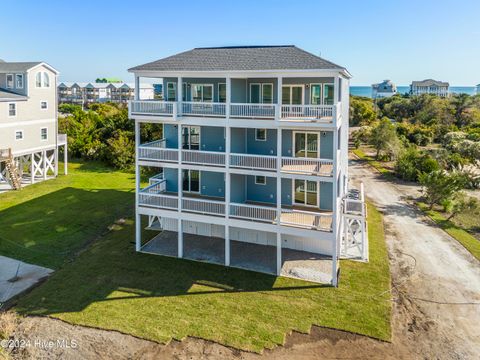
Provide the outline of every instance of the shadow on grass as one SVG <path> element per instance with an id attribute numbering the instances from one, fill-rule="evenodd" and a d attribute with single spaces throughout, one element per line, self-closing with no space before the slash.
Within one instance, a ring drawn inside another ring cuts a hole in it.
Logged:
<path id="1" fill-rule="evenodd" d="M 106 231 L 109 225 L 118 218 L 132 213 L 134 197 L 132 192 L 107 189 L 82 189 L 66 187 L 61 189 L 19 204 L 0 211 L 0 254 L 27 262 L 55 269 L 61 265 L 87 244 Z"/>
<path id="2" fill-rule="evenodd" d="M 62 313 L 78 312 L 95 303 L 131 301 L 138 299 L 175 296 L 208 295 L 253 292 L 313 289 L 332 286 L 290 280 L 286 279 L 285 283 L 292 286 L 274 286 L 277 279 L 275 276 L 237 269 L 211 264 L 135 252 L 133 244 L 134 232 L 133 222 L 129 221 L 125 225 L 109 234 L 94 244 L 74 262 L 66 266 L 52 276 L 48 281 L 21 300 L 17 308 L 20 313 L 27 314 L 46 315 Z"/>

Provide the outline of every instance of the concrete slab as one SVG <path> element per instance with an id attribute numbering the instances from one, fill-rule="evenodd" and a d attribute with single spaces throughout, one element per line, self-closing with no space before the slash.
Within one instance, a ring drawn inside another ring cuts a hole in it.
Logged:
<path id="1" fill-rule="evenodd" d="M 320 283 L 331 283 L 332 277 L 332 262 L 330 257 L 314 253 L 282 248 L 282 266 L 281 275 Z M 276 247 L 272 246 L 231 240 L 230 266 L 275 275 L 276 271 Z M 225 240 L 221 238 L 184 234 L 184 258 L 223 265 L 225 261 Z M 176 232 L 163 231 L 143 246 L 141 250 L 147 253 L 177 257 L 178 238 Z"/>
<path id="2" fill-rule="evenodd" d="M 0 303 L 5 302 L 34 285 L 41 279 L 47 276 L 53 272 L 54 270 L 43 267 L 22 262 L 8 257 L 0 256 Z M 15 277 L 18 269 L 18 280 L 14 282 L 10 282 L 9 280 Z"/>

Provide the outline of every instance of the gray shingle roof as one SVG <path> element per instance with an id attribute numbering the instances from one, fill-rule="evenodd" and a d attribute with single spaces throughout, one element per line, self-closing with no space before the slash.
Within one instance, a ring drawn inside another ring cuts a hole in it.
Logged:
<path id="1" fill-rule="evenodd" d="M 427 80 L 419 81 L 412 81 L 412 86 L 430 86 L 435 85 L 440 87 L 443 86 L 449 86 L 449 84 L 448 82 L 444 82 L 438 81 L 431 79 L 425 79 Z"/>
<path id="2" fill-rule="evenodd" d="M 343 70 L 344 68 L 324 59 L 292 45 L 287 45 L 283 46 L 260 46 L 226 47 L 198 48 L 187 51 L 165 58 L 131 68 L 129 71 L 136 71 L 140 70 L 149 71 L 228 71 L 243 70 L 247 71 L 256 70 L 292 70 L 315 69 L 336 69 Z"/>
<path id="3" fill-rule="evenodd" d="M 26 100 L 27 98 L 27 96 L 21 95 L 6 89 L 0 88 L 0 101 L 7 101 Z"/>
<path id="4" fill-rule="evenodd" d="M 41 62 L 0 62 L 0 71 L 1 73 L 12 72 L 24 72 L 33 67 L 37 65 L 43 63 Z"/>

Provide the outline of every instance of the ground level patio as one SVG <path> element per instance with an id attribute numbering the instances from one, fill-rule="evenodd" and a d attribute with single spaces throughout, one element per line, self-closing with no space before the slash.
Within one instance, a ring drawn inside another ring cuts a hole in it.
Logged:
<path id="1" fill-rule="evenodd" d="M 281 275 L 320 283 L 332 283 L 332 261 L 331 257 L 304 251 L 282 248 L 282 262 Z M 273 246 L 230 240 L 230 266 L 270 274 L 276 274 L 276 247 Z M 183 233 L 183 257 L 187 259 L 225 265 L 225 242 L 224 238 L 203 236 Z M 178 237 L 176 232 L 168 231 L 162 231 L 142 246 L 141 252 L 176 257 L 178 253 Z"/>

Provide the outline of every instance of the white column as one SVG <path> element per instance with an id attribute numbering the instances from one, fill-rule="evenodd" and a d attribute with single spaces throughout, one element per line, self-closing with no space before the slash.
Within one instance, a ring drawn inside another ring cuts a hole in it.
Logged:
<path id="1" fill-rule="evenodd" d="M 230 113 L 231 95 L 231 79 L 228 75 L 226 78 L 226 117 L 227 121 L 228 121 L 230 117 Z"/>
<path id="2" fill-rule="evenodd" d="M 276 269 L 277 276 L 280 276 L 282 267 L 282 251 L 281 236 L 281 232 L 277 231 L 277 235 L 276 248 L 277 252 L 276 259 L 277 264 Z"/>
<path id="3" fill-rule="evenodd" d="M 343 215 L 339 213 L 337 193 L 338 175 L 338 162 L 339 160 L 337 155 L 338 153 L 337 149 L 338 145 L 338 128 L 335 128 L 333 139 L 333 177 L 332 192 L 333 202 L 332 231 L 335 237 L 334 245 L 332 252 L 332 285 L 337 287 L 337 267 L 338 251 L 341 235 L 339 231 L 339 217 Z M 338 94 L 336 90 L 338 85 L 338 77 L 335 78 L 334 94 Z M 338 96 L 334 95 L 335 105 L 338 98 Z"/>
<path id="4" fill-rule="evenodd" d="M 178 77 L 177 80 L 177 97 L 178 105 L 177 114 L 181 116 L 181 115 L 183 111 L 183 104 L 182 106 L 183 98 L 183 84 L 182 77 Z"/>
<path id="5" fill-rule="evenodd" d="M 178 191 L 177 189 L 178 205 L 178 228 L 177 232 L 178 238 L 178 257 L 181 258 L 183 257 L 183 226 L 181 218 L 183 193 L 183 185 L 182 180 L 183 177 L 181 152 L 182 146 L 182 128 L 179 123 L 177 128 L 178 134 L 178 164 L 177 183 Z"/>
<path id="6" fill-rule="evenodd" d="M 57 145 L 54 150 L 54 160 L 53 158 L 54 164 L 54 176 L 57 177 L 58 175 L 58 158 L 59 156 L 58 145 Z"/>
<path id="7" fill-rule="evenodd" d="M 183 258 L 183 223 L 180 217 L 178 220 L 178 255 L 177 253 L 178 258 Z"/>
<path id="8" fill-rule="evenodd" d="M 276 116 L 277 116 L 276 120 L 279 120 L 281 115 L 282 96 L 282 90 L 283 82 L 283 78 L 279 76 L 278 78 L 277 76 L 277 104 L 276 109 L 277 107 L 277 112 Z"/>
<path id="9" fill-rule="evenodd" d="M 230 265 L 230 247 L 229 224 L 230 200 L 231 196 L 231 175 L 229 170 L 230 164 L 231 140 L 231 129 L 229 124 L 228 117 L 227 118 L 225 132 L 225 155 L 226 159 L 225 184 L 225 217 L 226 221 L 225 232 L 225 265 L 228 266 Z M 229 84 L 228 85 L 229 80 L 227 77 L 227 105 L 229 102 L 229 90 L 228 92 Z"/>
<path id="10" fill-rule="evenodd" d="M 230 233 L 229 229 L 230 229 L 229 225 L 227 224 L 225 227 L 225 266 L 230 266 Z"/>
<path id="11" fill-rule="evenodd" d="M 32 153 L 31 156 L 30 161 L 31 159 L 30 168 L 31 180 L 31 184 L 34 184 L 35 179 L 34 178 L 34 168 L 35 170 L 34 163 L 34 153 Z"/>
<path id="12" fill-rule="evenodd" d="M 69 144 L 65 143 L 64 148 L 64 175 L 67 175 L 68 173 L 68 145 Z"/>
<path id="13" fill-rule="evenodd" d="M 140 124 L 138 120 L 135 120 L 135 158 L 136 156 L 135 163 L 135 235 L 136 251 L 140 251 L 141 247 L 141 216 L 139 213 L 139 202 L 140 180 L 140 167 L 138 161 L 138 148 L 140 144 Z M 66 153 L 66 146 L 65 148 L 65 155 Z"/>
<path id="14" fill-rule="evenodd" d="M 43 179 L 46 180 L 47 178 L 47 170 L 48 172 L 47 164 L 47 157 L 46 150 L 42 151 L 42 156 L 43 174 Z"/>
<path id="15" fill-rule="evenodd" d="M 276 176 L 277 210 L 277 244 L 276 242 L 277 250 L 277 275 L 280 275 L 282 266 L 282 254 L 281 231 L 281 227 L 280 223 L 281 215 L 282 196 L 281 185 L 281 166 L 282 144 L 282 130 L 277 126 L 277 169 Z"/>
<path id="16" fill-rule="evenodd" d="M 135 76 L 135 92 L 134 94 L 135 100 L 140 100 L 140 78 L 139 76 Z"/>

